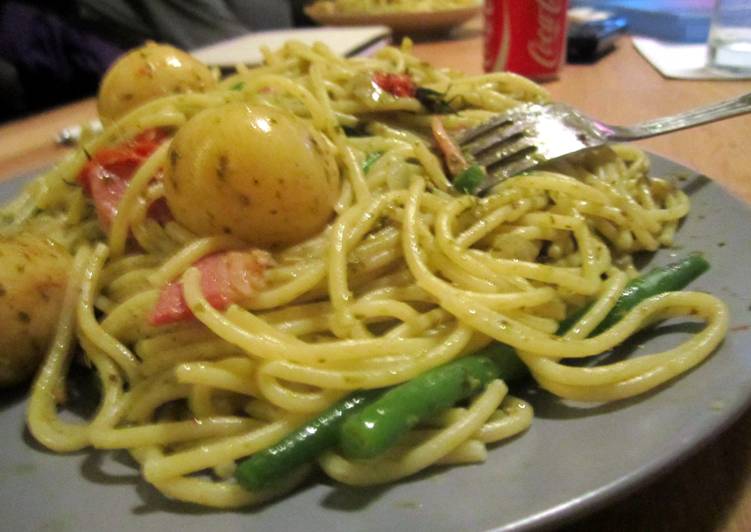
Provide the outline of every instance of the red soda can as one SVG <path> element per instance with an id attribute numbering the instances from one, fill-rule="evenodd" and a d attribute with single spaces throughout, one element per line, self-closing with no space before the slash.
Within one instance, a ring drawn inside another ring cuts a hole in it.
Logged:
<path id="1" fill-rule="evenodd" d="M 485 25 L 484 68 L 486 72 L 497 71 L 511 71 L 536 80 L 556 78 L 565 58 L 568 0 L 485 0 Z"/>

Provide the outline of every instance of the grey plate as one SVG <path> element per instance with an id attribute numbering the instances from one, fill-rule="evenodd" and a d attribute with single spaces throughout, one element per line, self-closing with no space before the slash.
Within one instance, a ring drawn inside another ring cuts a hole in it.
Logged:
<path id="1" fill-rule="evenodd" d="M 655 156 L 653 160 L 655 175 L 678 174 L 694 205 L 678 236 L 678 249 L 659 252 L 648 263 L 660 264 L 691 251 L 704 251 L 713 268 L 693 285 L 724 298 L 732 311 L 732 330 L 719 351 L 698 368 L 674 382 L 636 400 L 598 408 L 567 404 L 534 389 L 520 391 L 533 402 L 537 415 L 528 433 L 491 449 L 486 464 L 438 469 L 409 480 L 378 489 L 355 489 L 338 486 L 324 479 L 309 484 L 287 497 L 252 511 L 214 511 L 166 500 L 142 480 L 124 453 L 83 452 L 65 456 L 49 453 L 31 440 L 24 428 L 25 401 L 21 393 L 0 395 L 0 515 L 4 530 L 86 530 L 191 531 L 248 529 L 259 530 L 381 530 L 442 531 L 495 529 L 524 531 L 587 512 L 634 488 L 674 464 L 692 450 L 730 424 L 744 410 L 751 396 L 751 332 L 742 326 L 751 322 L 751 288 L 746 275 L 751 258 L 751 242 L 746 232 L 751 224 L 751 210 L 707 179 L 679 165 Z M 679 327 L 662 327 L 664 334 L 647 342 L 648 350 L 674 345 L 682 333 Z M 16 183 L 0 186 L 0 199 L 9 197 Z"/>

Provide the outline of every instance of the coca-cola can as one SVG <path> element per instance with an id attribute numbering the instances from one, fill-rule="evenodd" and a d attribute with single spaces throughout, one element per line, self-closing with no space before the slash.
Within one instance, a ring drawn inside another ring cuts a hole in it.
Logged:
<path id="1" fill-rule="evenodd" d="M 484 12 L 485 16 L 485 29 L 484 68 L 486 72 L 497 71 L 511 71 L 536 80 L 556 78 L 565 59 L 566 37 L 566 24 L 568 0 L 486 0 Z"/>

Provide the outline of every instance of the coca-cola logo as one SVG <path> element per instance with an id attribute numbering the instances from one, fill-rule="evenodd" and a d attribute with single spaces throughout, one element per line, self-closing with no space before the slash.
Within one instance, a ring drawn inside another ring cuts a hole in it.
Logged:
<path id="1" fill-rule="evenodd" d="M 561 57 L 556 43 L 561 37 L 564 27 L 565 16 L 560 16 L 566 7 L 566 0 L 536 0 L 537 8 L 537 26 L 534 38 L 528 42 L 528 52 L 535 62 L 544 67 L 551 69 L 556 66 Z"/>

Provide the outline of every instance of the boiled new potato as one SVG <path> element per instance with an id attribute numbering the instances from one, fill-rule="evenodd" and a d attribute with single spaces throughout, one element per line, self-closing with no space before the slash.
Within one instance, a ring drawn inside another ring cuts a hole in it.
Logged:
<path id="1" fill-rule="evenodd" d="M 331 218 L 339 190 L 339 171 L 328 140 L 302 120 L 285 111 L 265 106 L 252 106 L 239 101 L 202 111 L 181 127 L 172 141 L 164 183 L 167 202 L 176 220 L 199 235 L 229 234 L 240 238 L 253 245 L 266 248 L 287 246 L 301 241 L 321 231 Z"/>
<path id="2" fill-rule="evenodd" d="M 0 237 L 0 386 L 7 386 L 19 383 L 32 376 L 48 347 L 56 327 L 72 261 L 70 256 L 65 249 L 39 236 L 25 234 L 11 237 Z"/>
<path id="3" fill-rule="evenodd" d="M 142 47 L 132 50 L 114 63 L 104 77 L 100 85 L 97 103 L 100 118 L 105 122 L 116 120 L 131 110 L 151 100 L 173 94 L 193 92 L 204 92 L 216 87 L 216 80 L 208 67 L 187 53 L 172 46 L 150 42 Z"/>

